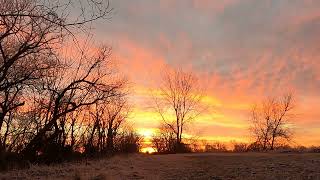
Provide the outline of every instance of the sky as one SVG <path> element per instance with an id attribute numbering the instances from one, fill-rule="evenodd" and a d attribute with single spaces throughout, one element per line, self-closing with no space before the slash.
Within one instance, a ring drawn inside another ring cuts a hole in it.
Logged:
<path id="1" fill-rule="evenodd" d="M 188 134 L 212 140 L 218 140 L 227 142 L 233 140 L 247 142 L 250 138 L 248 127 L 249 112 L 252 105 L 269 96 L 276 96 L 289 91 L 294 93 L 295 99 L 295 118 L 291 120 L 295 131 L 294 139 L 295 143 L 306 145 L 320 145 L 320 110 L 320 44 L 320 0 L 168 0 L 110 0 L 110 4 L 113 9 L 110 20 L 100 21 L 95 25 L 93 32 L 95 41 L 111 45 L 113 54 L 112 58 L 118 61 L 120 70 L 129 78 L 132 88 L 132 92 L 130 96 L 133 106 L 132 113 L 129 120 L 143 135 L 150 136 L 159 123 L 159 118 L 152 107 L 152 91 L 157 90 L 163 66 L 190 70 L 196 74 L 206 89 L 206 102 L 210 109 L 187 128 Z"/>

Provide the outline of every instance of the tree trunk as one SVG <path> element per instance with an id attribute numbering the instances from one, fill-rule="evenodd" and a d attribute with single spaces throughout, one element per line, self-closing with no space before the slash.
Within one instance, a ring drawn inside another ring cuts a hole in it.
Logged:
<path id="1" fill-rule="evenodd" d="M 274 150 L 274 146 L 275 136 L 273 134 L 271 146 L 271 150 Z"/>
<path id="2" fill-rule="evenodd" d="M 0 112 L 0 133 L 2 128 L 2 127 L 6 113 L 7 112 Z"/>
<path id="3" fill-rule="evenodd" d="M 107 138 L 107 150 L 109 151 L 113 151 L 114 150 L 114 146 L 113 139 L 114 138 L 113 135 L 113 129 L 109 127 L 108 129 Z"/>
<path id="4" fill-rule="evenodd" d="M 72 121 L 71 128 L 71 141 L 70 145 L 71 143 L 71 147 L 73 150 L 75 143 L 74 130 L 74 121 Z"/>

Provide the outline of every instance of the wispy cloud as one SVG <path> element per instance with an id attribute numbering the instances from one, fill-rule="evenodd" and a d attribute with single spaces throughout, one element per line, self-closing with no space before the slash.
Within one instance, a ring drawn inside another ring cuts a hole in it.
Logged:
<path id="1" fill-rule="evenodd" d="M 299 0 L 221 0 L 153 1 L 142 0 L 132 1 L 128 0 L 118 1 L 114 0 L 110 3 L 115 9 L 111 22 L 103 24 L 96 28 L 97 38 L 102 39 L 113 46 L 113 56 L 121 62 L 122 69 L 135 84 L 135 87 L 156 88 L 159 81 L 162 66 L 181 67 L 191 69 L 201 77 L 206 85 L 208 97 L 212 98 L 220 104 L 216 112 L 222 116 L 214 117 L 208 124 L 206 117 L 201 121 L 207 126 L 206 135 L 215 135 L 226 136 L 234 130 L 229 121 L 242 127 L 241 133 L 246 132 L 245 125 L 247 121 L 247 111 L 251 104 L 266 96 L 280 93 L 287 90 L 294 91 L 297 97 L 298 109 L 304 116 L 296 120 L 298 133 L 320 137 L 318 133 L 314 128 L 320 128 L 320 123 L 316 123 L 320 115 L 317 108 L 320 104 L 320 73 L 319 52 L 320 15 L 319 11 L 320 1 L 314 0 L 303 1 Z M 135 103 L 138 107 L 138 126 L 152 127 L 144 117 L 155 114 L 141 105 L 147 97 L 148 92 L 141 91 L 132 95 L 140 98 Z M 320 142 L 320 138 L 310 138 L 310 143 Z M 225 129 L 224 131 L 219 131 L 222 125 Z"/>

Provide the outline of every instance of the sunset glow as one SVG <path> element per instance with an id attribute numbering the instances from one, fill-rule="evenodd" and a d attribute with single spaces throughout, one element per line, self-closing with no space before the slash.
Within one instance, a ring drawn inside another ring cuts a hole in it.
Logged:
<path id="1" fill-rule="evenodd" d="M 0 179 L 93 179 L 288 179 L 320 179 L 320 0 L 54 0 L 0 0 Z"/>
<path id="2" fill-rule="evenodd" d="M 142 0 L 136 1 L 114 1 L 110 1 L 115 10 L 109 23 L 102 23 L 94 29 L 95 39 L 102 40 L 113 47 L 112 57 L 119 62 L 119 68 L 129 79 L 132 83 L 130 99 L 134 106 L 129 121 L 146 139 L 150 139 L 161 120 L 154 108 L 152 98 L 160 96 L 158 87 L 163 66 L 188 69 L 198 75 L 206 91 L 203 103 L 210 107 L 196 121 L 187 127 L 187 134 L 212 140 L 228 142 L 233 140 L 247 142 L 251 139 L 248 129 L 249 110 L 252 105 L 266 97 L 280 94 L 287 91 L 293 92 L 296 97 L 296 117 L 293 121 L 295 134 L 294 144 L 313 145 L 320 144 L 320 125 L 319 121 L 320 91 L 319 35 L 320 27 L 318 22 L 320 2 L 314 1 L 220 0 L 207 1 L 203 0 L 195 1 L 151 1 Z"/>
<path id="3" fill-rule="evenodd" d="M 151 153 L 149 154 L 154 153 L 157 152 L 151 147 L 147 147 L 145 148 L 141 148 L 141 150 L 139 150 L 143 153 Z"/>

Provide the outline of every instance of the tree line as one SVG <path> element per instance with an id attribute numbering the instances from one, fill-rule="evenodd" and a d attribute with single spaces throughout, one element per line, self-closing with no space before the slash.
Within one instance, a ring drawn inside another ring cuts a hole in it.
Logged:
<path id="1" fill-rule="evenodd" d="M 34 162 L 44 160 L 50 162 L 65 159 L 74 152 L 82 152 L 86 154 L 119 151 L 138 151 L 139 147 L 140 137 L 130 129 L 121 128 L 131 110 L 128 101 L 128 81 L 114 67 L 114 63 L 110 57 L 111 53 L 111 48 L 104 46 L 93 52 L 89 52 L 81 46 L 77 38 L 78 34 L 87 35 L 94 21 L 109 18 L 112 9 L 106 0 L 91 1 L 27 0 L 1 0 L 0 15 L 0 161 L 5 164 L 10 154 L 16 154 L 23 159 Z M 63 55 L 62 51 L 66 42 L 71 42 L 74 46 L 77 53 Z M 71 12 L 81 12 L 78 14 L 71 14 Z"/>

